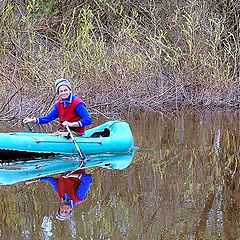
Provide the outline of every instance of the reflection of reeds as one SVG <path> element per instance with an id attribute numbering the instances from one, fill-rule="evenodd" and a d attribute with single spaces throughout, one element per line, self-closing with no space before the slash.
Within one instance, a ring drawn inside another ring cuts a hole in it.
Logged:
<path id="1" fill-rule="evenodd" d="M 139 179 L 143 189 L 148 185 L 148 190 L 145 189 L 146 201 L 150 198 L 155 199 L 154 210 L 148 210 L 149 216 L 145 216 L 145 222 L 148 222 L 153 217 L 158 220 L 161 232 L 167 239 L 173 231 L 174 233 L 174 240 L 180 236 L 184 239 L 190 236 L 197 239 L 215 239 L 217 232 L 221 236 L 230 236 L 229 239 L 236 239 L 234 236 L 238 234 L 236 225 L 239 223 L 240 208 L 239 191 L 240 186 L 239 181 L 239 175 L 240 171 L 239 164 L 240 139 L 239 130 L 239 113 L 211 113 L 207 112 L 199 114 L 190 114 L 186 115 L 182 112 L 178 119 L 174 121 L 158 119 L 145 119 L 148 124 L 148 128 L 142 124 L 138 124 L 136 131 L 142 133 L 135 142 L 141 147 L 136 164 L 144 166 Z M 169 229 L 165 233 L 164 229 Z"/>
<path id="2" fill-rule="evenodd" d="M 224 1 L 220 3 L 211 4 L 204 2 L 183 2 L 175 0 L 170 3 L 146 1 L 140 5 L 123 1 L 116 3 L 105 1 L 96 1 L 79 5 L 74 1 L 66 5 L 60 1 L 45 4 L 45 1 L 28 1 L 25 6 L 23 3 L 5 1 L 1 4 L 0 21 L 1 32 L 0 39 L 1 67 L 0 71 L 4 92 L 0 96 L 4 103 L 10 108 L 17 108 L 21 114 L 20 118 L 31 113 L 38 115 L 47 111 L 52 100 L 50 95 L 54 93 L 53 80 L 58 77 L 69 77 L 73 83 L 75 92 L 85 98 L 92 112 L 97 114 L 102 113 L 107 116 L 124 111 L 130 112 L 141 109 L 162 112 L 166 109 L 179 107 L 180 104 L 211 106 L 235 106 L 240 103 L 238 98 L 239 90 L 238 84 L 239 72 L 239 46 L 238 3 Z M 0 115 L 10 119 L 15 116 L 2 111 Z M 16 100 L 19 96 L 25 104 L 16 107 Z M 12 93 L 19 91 L 10 102 L 9 97 Z M 44 99 L 40 108 L 39 99 Z"/>

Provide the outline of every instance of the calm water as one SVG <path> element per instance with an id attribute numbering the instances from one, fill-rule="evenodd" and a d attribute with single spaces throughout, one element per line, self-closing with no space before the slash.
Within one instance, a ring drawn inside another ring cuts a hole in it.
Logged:
<path id="1" fill-rule="evenodd" d="M 38 183 L 22 188 L 23 183 L 6 186 L 0 186 L 1 193 L 0 200 L 0 211 L 2 219 L 0 230 L 0 239 L 7 239 L 28 239 L 145 239 L 240 239 L 240 184 L 239 179 L 240 169 L 239 165 L 240 155 L 240 117 L 239 112 L 218 113 L 198 113 L 181 113 L 176 117 L 162 117 L 143 115 L 129 119 L 135 138 L 136 145 L 140 148 L 129 167 L 124 170 L 113 170 L 94 168 L 90 170 L 94 180 L 87 199 L 81 206 L 77 206 L 70 221 L 66 222 L 60 222 L 55 219 L 55 214 L 58 207 L 58 199 L 51 186 L 46 183 Z"/>

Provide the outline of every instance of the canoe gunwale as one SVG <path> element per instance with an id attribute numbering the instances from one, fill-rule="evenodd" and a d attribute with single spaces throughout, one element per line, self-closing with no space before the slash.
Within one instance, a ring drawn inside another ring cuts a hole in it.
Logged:
<path id="1" fill-rule="evenodd" d="M 76 155 L 76 149 L 73 144 L 71 139 L 69 139 L 63 136 L 55 136 L 48 133 L 38 133 L 14 132 L 12 133 L 0 133 L 0 159 L 5 158 L 9 155 L 14 156 L 15 153 L 22 155 L 58 155 Z M 114 153 L 125 153 L 131 151 L 134 146 L 134 141 L 132 133 L 129 124 L 124 121 L 110 121 L 91 129 L 87 129 L 85 136 L 81 137 L 75 137 L 77 143 L 84 153 L 89 155 L 93 154 Z M 109 136 L 91 137 L 94 132 L 104 131 L 107 127 L 109 130 Z"/>

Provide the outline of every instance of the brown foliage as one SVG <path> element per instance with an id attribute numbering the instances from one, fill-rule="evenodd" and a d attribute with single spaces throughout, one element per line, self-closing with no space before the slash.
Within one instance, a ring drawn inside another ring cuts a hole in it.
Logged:
<path id="1" fill-rule="evenodd" d="M 130 113 L 140 110 L 148 110 L 162 113 L 186 105 L 209 107 L 238 107 L 240 102 L 239 95 L 239 12 L 240 5 L 238 1 L 214 1 L 194 2 L 173 0 L 169 1 L 130 1 L 111 1 L 107 0 L 83 1 L 8 1 L 1 2 L 0 19 L 0 51 L 1 55 L 0 73 L 3 87 L 3 91 L 0 96 L 2 104 L 0 115 L 0 119 L 13 119 L 18 120 L 30 114 L 37 115 L 46 113 L 54 100 L 54 80 L 59 77 L 68 77 L 72 82 L 76 93 L 84 98 L 89 108 L 93 114 L 101 114 L 111 118 L 121 113 Z"/>

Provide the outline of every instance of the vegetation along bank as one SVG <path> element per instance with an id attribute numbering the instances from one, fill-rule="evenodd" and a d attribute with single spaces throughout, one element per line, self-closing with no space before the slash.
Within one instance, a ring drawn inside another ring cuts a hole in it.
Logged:
<path id="1" fill-rule="evenodd" d="M 75 87 L 74 92 L 83 97 L 93 115 L 102 115 L 112 118 L 116 115 L 123 113 L 133 113 L 140 110 L 157 112 L 161 113 L 184 106 L 213 108 L 217 107 L 226 108 L 238 107 L 240 102 L 240 78 L 239 74 L 240 64 L 239 38 L 240 30 L 240 2 L 227 0 L 189 1 L 172 0 L 166 1 L 142 0 L 143 1 L 111 0 L 79 1 L 75 0 L 10 0 L 3 0 L 0 4 L 0 75 L 1 79 L 0 106 L 0 120 L 6 120 L 19 121 L 27 116 L 45 114 L 56 99 L 54 85 L 54 79 L 61 77 L 69 78 Z"/>

